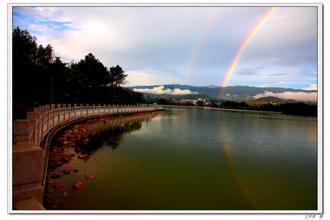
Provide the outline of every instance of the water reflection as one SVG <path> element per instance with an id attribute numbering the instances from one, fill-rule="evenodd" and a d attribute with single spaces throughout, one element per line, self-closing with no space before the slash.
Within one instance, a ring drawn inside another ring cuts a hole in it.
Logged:
<path id="1" fill-rule="evenodd" d="M 256 205 L 254 200 L 253 199 L 251 194 L 248 189 L 244 184 L 241 179 L 238 171 L 232 158 L 231 159 L 230 147 L 227 140 L 226 140 L 228 136 L 227 135 L 226 126 L 225 128 L 224 123 L 219 123 L 220 127 L 219 132 L 220 130 L 220 149 L 222 149 L 222 152 L 227 163 L 228 168 L 230 175 L 238 189 L 241 193 L 243 196 L 247 206 L 247 209 L 256 209 Z"/>
<path id="2" fill-rule="evenodd" d="M 89 156 L 99 148 L 104 145 L 109 145 L 112 149 L 116 149 L 120 145 L 122 138 L 125 133 L 129 133 L 133 131 L 138 130 L 142 127 L 142 122 L 147 121 L 156 116 L 159 113 L 141 113 L 128 116 L 107 117 L 88 120 L 82 123 L 79 123 L 69 127 L 66 130 L 59 133 L 55 136 L 54 140 L 51 144 L 49 155 L 49 172 L 75 158 L 79 159 L 88 160 Z"/>
<path id="3" fill-rule="evenodd" d="M 248 207 L 246 208 L 251 209 L 256 209 L 256 205 L 254 200 L 253 199 L 251 194 L 248 189 L 244 184 L 241 179 L 238 171 L 236 168 L 234 161 L 231 159 L 230 155 L 230 151 L 228 146 L 225 142 L 222 146 L 224 157 L 226 159 L 229 171 L 230 174 L 240 192 L 241 192 Z"/>
<path id="4" fill-rule="evenodd" d="M 289 210 L 315 209 L 317 204 L 317 150 L 316 135 L 316 121 L 308 118 L 304 119 L 291 116 L 268 114 L 248 114 L 244 112 L 227 112 L 211 110 L 171 108 L 163 113 L 126 121 L 126 117 L 114 118 L 109 121 L 95 121 L 80 128 L 80 137 L 68 132 L 66 139 L 59 141 L 58 149 L 64 149 L 70 160 L 49 172 L 52 176 L 45 194 L 45 208 L 71 210 L 75 209 L 98 210 L 174 210 L 244 210 L 248 209 L 271 210 Z M 95 141 L 92 137 L 99 137 Z M 276 120 L 282 116 L 282 120 Z"/>

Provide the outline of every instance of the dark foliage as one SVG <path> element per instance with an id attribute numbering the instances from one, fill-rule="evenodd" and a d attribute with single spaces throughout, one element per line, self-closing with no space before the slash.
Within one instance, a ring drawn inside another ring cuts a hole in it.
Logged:
<path id="1" fill-rule="evenodd" d="M 127 76 L 119 65 L 112 67 L 108 70 L 106 66 L 91 53 L 90 53 L 77 63 L 66 64 L 60 58 L 55 56 L 51 44 L 45 47 L 41 45 L 37 45 L 35 37 L 31 36 L 27 30 L 22 30 L 18 27 L 13 30 L 13 69 L 12 79 L 13 85 L 13 119 L 20 118 L 25 118 L 26 111 L 36 106 L 51 103 L 68 103 L 109 104 L 129 104 L 144 103 L 145 101 L 142 94 L 129 89 L 121 87 Z"/>
<path id="2" fill-rule="evenodd" d="M 243 102 L 228 101 L 224 101 L 218 106 L 221 108 L 239 109 L 248 109 L 248 107 L 247 103 Z"/>
<path id="3" fill-rule="evenodd" d="M 125 75 L 123 70 L 122 69 L 118 64 L 116 67 L 111 67 L 110 69 L 110 73 L 111 83 L 117 86 L 123 84 L 127 75 Z"/>
<path id="4" fill-rule="evenodd" d="M 106 86 L 110 84 L 110 73 L 104 65 L 97 59 L 95 57 L 92 53 L 87 54 L 85 58 L 81 60 L 76 64 L 72 64 L 71 67 L 71 73 L 73 77 L 74 78 L 70 81 L 74 86 L 79 87 L 101 87 Z"/>
<path id="5" fill-rule="evenodd" d="M 281 105 L 281 112 L 285 114 L 290 114 L 306 116 L 317 116 L 317 105 L 313 104 L 299 103 L 286 103 Z"/>
<path id="6" fill-rule="evenodd" d="M 209 107 L 220 108 L 231 109 L 252 110 L 263 111 L 267 111 L 280 112 L 284 114 L 296 115 L 307 116 L 317 116 L 317 104 L 298 102 L 291 102 L 275 104 L 270 103 L 260 104 L 256 104 L 248 102 L 241 102 L 231 101 L 225 100 L 218 104 L 213 100 L 210 105 L 206 105 Z M 187 103 L 177 102 L 170 99 L 161 98 L 159 99 L 155 99 L 149 100 L 148 99 L 149 103 L 154 103 L 168 105 L 193 106 L 193 103 Z M 202 101 L 198 101 L 196 106 L 206 106 Z"/>
<path id="7" fill-rule="evenodd" d="M 259 105 L 253 104 L 249 104 L 245 102 L 224 101 L 218 106 L 222 108 L 235 109 L 255 110 L 264 111 L 272 111 L 281 112 L 285 114 L 295 115 L 308 116 L 317 116 L 317 106 L 316 104 L 312 104 L 299 102 L 286 103 L 278 104 L 263 104 Z"/>

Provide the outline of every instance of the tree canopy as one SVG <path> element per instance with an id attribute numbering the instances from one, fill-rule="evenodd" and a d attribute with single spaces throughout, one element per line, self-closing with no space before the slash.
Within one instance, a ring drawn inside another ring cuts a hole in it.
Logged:
<path id="1" fill-rule="evenodd" d="M 18 27 L 13 30 L 12 41 L 12 52 L 13 106 L 13 118 L 24 117 L 27 108 L 39 105 L 56 102 L 61 103 L 69 103 L 110 104 L 114 103 L 118 104 L 139 103 L 145 102 L 142 94 L 129 89 L 121 87 L 124 83 L 127 76 L 119 65 L 113 66 L 109 69 L 98 59 L 91 53 L 88 54 L 77 63 L 73 62 L 70 64 L 63 62 L 60 57 L 56 57 L 54 51 L 53 47 L 49 44 L 45 46 L 37 44 L 37 39 L 26 30 L 22 30 Z"/>
<path id="2" fill-rule="evenodd" d="M 79 61 L 76 65 L 72 65 L 71 67 L 72 69 L 72 73 L 77 81 L 78 85 L 84 87 L 95 87 L 106 86 L 110 84 L 110 73 L 107 69 L 107 67 L 102 64 L 92 53 L 87 54 L 85 58 Z"/>
<path id="3" fill-rule="evenodd" d="M 118 64 L 116 67 L 111 67 L 110 69 L 111 83 L 112 83 L 117 86 L 124 84 L 125 78 L 126 80 L 127 75 L 125 75 L 123 70 L 122 69 Z"/>

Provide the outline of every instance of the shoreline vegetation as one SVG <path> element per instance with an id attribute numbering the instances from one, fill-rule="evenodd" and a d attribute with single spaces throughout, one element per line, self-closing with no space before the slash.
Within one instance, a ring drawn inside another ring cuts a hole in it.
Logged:
<path id="1" fill-rule="evenodd" d="M 56 56 L 51 45 L 44 46 L 37 44 L 37 39 L 26 30 L 22 30 L 17 26 L 13 31 L 13 51 L 12 55 L 13 69 L 12 75 L 13 85 L 13 120 L 25 117 L 26 112 L 31 110 L 37 106 L 53 103 L 91 104 L 139 104 L 146 103 L 142 93 L 136 92 L 131 89 L 123 87 L 127 76 L 121 66 L 115 65 L 109 68 L 107 67 L 91 53 L 87 54 L 84 58 L 77 62 L 65 63 L 61 58 Z"/>
<path id="2" fill-rule="evenodd" d="M 281 112 L 275 111 L 269 111 L 255 110 L 241 109 L 227 108 L 209 107 L 200 106 L 186 105 L 158 105 L 164 107 L 169 107 L 186 108 L 195 108 L 206 109 L 215 110 L 226 111 L 243 112 L 248 112 L 265 113 L 282 114 Z"/>
<path id="3" fill-rule="evenodd" d="M 190 99 L 185 104 L 186 99 L 176 99 L 165 97 L 160 97 L 151 99 L 144 94 L 129 88 L 123 87 L 126 81 L 127 76 L 122 68 L 118 65 L 108 68 L 98 59 L 91 52 L 78 62 L 67 63 L 62 61 L 60 57 L 55 56 L 54 50 L 51 45 L 44 46 L 37 44 L 37 39 L 26 30 L 22 30 L 17 26 L 13 31 L 13 120 L 25 117 L 26 112 L 32 109 L 36 106 L 52 103 L 91 104 L 151 104 L 185 106 L 194 106 L 216 108 L 223 110 L 258 111 L 263 112 L 277 112 L 285 114 L 305 116 L 317 116 L 317 103 L 298 102 L 291 100 L 280 100 L 273 97 L 266 97 L 261 100 L 255 100 L 237 101 L 218 99 Z"/>
<path id="4" fill-rule="evenodd" d="M 212 101 L 205 105 L 201 102 L 196 104 L 197 105 L 191 104 L 185 104 L 173 102 L 167 100 L 161 99 L 163 100 L 152 100 L 156 103 L 162 106 L 169 106 L 192 107 L 199 107 L 204 108 L 217 109 L 225 111 L 230 111 L 263 112 L 278 113 L 282 114 L 302 116 L 317 117 L 317 105 L 313 103 L 294 102 L 274 103 L 266 103 L 258 104 L 245 102 L 225 101 L 220 101 L 219 104 Z"/>

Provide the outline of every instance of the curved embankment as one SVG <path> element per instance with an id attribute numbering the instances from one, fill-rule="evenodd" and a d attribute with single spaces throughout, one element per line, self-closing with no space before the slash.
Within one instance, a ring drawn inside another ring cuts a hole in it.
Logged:
<path id="1" fill-rule="evenodd" d="M 13 131 L 12 162 L 12 190 L 11 194 L 13 203 L 13 209 L 20 210 L 34 210 L 43 209 L 42 204 L 44 177 L 45 170 L 47 166 L 48 154 L 48 147 L 52 137 L 56 132 L 73 123 L 83 120 L 106 116 L 128 114 L 139 112 L 147 112 L 163 110 L 163 108 L 156 105 L 148 105 L 144 104 L 134 105 L 127 105 L 123 106 L 115 105 L 82 106 L 61 104 L 53 104 L 38 107 L 32 112 L 27 112 L 27 119 L 14 120 Z"/>

